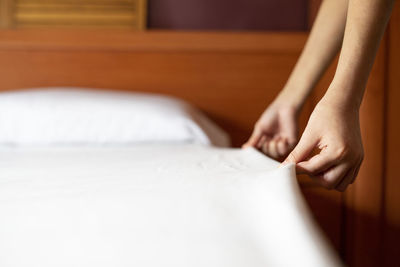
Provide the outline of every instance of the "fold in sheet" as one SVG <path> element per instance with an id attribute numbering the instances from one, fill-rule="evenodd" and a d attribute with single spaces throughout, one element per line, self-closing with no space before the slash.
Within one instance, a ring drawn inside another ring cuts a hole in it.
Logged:
<path id="1" fill-rule="evenodd" d="M 36 148 L 24 149 L 1 148 L 0 154 L 0 266 L 7 267 L 38 266 L 43 267 L 52 266 L 175 266 L 237 267 L 242 266 L 341 266 L 340 262 L 313 221 L 298 187 L 293 166 L 279 167 L 279 163 L 268 158 L 253 149 L 224 149 L 195 145 L 142 145 L 128 148 Z"/>

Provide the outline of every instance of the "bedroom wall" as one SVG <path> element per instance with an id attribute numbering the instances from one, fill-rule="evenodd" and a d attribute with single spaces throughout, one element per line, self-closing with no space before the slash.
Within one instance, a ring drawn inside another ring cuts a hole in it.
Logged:
<path id="1" fill-rule="evenodd" d="M 217 0 L 149 0 L 148 5 L 148 28 L 155 29 L 206 30 L 261 30 L 284 31 L 303 31 L 307 29 L 308 22 L 307 18 L 308 6 L 308 0 Z"/>
<path id="2" fill-rule="evenodd" d="M 312 3 L 317 0 L 186 0 L 123 0 L 119 1 L 111 0 L 45 0 L 0 0 L 0 28 L 62 27 L 119 28 L 142 29 L 146 26 L 151 29 L 198 30 L 237 30 L 300 31 L 306 30 L 308 25 L 308 8 L 316 6 Z M 147 25 L 145 15 L 148 14 Z"/>

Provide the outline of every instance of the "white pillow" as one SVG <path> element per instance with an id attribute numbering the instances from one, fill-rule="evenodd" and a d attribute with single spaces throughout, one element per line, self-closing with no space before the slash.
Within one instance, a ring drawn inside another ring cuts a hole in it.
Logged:
<path id="1" fill-rule="evenodd" d="M 196 109 L 184 102 L 173 98 L 159 95 L 136 93 L 117 93 L 75 88 L 49 88 L 43 89 L 26 90 L 0 93 L 0 145 L 106 145 L 127 144 L 147 142 L 176 142 L 208 144 L 219 146 L 226 146 L 230 143 L 227 135 L 219 128 Z"/>

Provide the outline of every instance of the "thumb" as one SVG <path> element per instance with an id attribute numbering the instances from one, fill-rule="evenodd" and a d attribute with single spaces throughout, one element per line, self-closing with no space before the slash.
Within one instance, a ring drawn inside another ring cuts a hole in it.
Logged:
<path id="1" fill-rule="evenodd" d="M 288 156 L 284 161 L 283 164 L 288 163 L 293 163 L 295 164 L 300 162 L 308 158 L 308 157 L 314 149 L 318 142 L 318 139 L 311 135 L 306 132 L 304 132 L 298 144 L 297 145 Z"/>

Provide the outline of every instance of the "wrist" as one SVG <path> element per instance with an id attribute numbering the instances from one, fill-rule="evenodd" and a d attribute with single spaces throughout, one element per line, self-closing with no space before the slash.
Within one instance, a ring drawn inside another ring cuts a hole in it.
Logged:
<path id="1" fill-rule="evenodd" d="M 360 107 L 359 105 L 354 103 L 354 102 L 344 100 L 340 95 L 332 94 L 331 94 L 327 92 L 321 99 L 318 103 L 317 105 L 327 107 L 333 110 L 338 113 L 343 114 L 346 116 L 349 114 L 358 114 L 359 112 Z"/>
<path id="2" fill-rule="evenodd" d="M 283 105 L 295 109 L 297 113 L 301 110 L 308 96 L 308 93 L 297 88 L 285 86 L 281 91 L 277 97 L 275 101 L 281 105 Z"/>
<path id="3" fill-rule="evenodd" d="M 323 103 L 328 104 L 334 107 L 339 110 L 348 111 L 359 111 L 361 104 L 364 90 L 364 86 L 359 86 L 351 85 L 345 82 L 338 81 L 334 79 L 325 94 L 321 100 Z"/>

